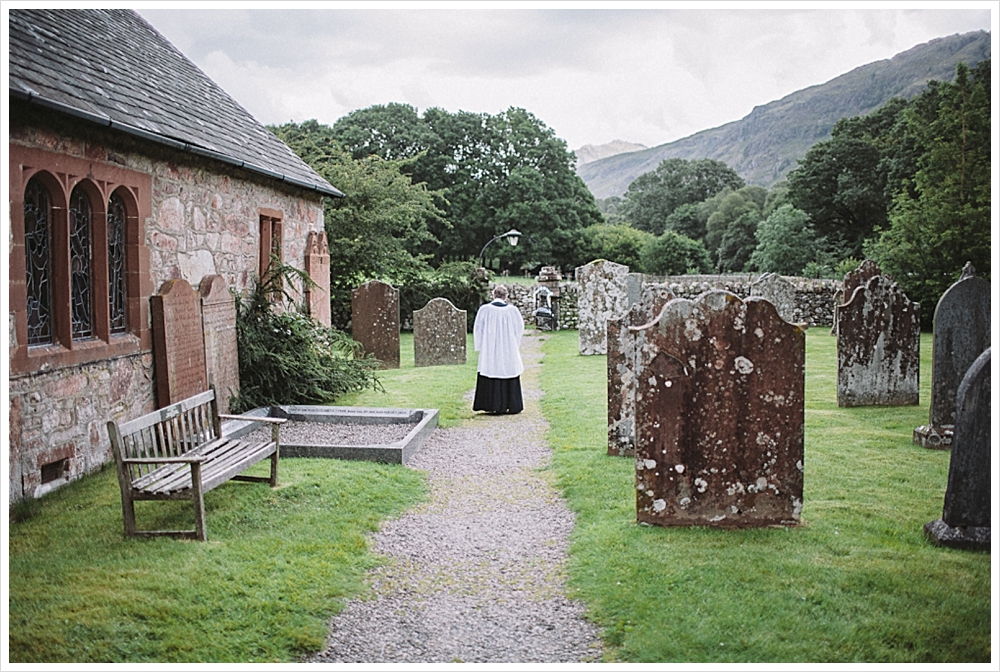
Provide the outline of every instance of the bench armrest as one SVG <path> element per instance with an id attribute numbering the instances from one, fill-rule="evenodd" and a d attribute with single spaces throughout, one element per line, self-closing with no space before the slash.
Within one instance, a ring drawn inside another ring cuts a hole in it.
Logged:
<path id="1" fill-rule="evenodd" d="M 260 417 L 239 415 L 219 414 L 219 419 L 228 419 L 278 424 L 282 424 L 288 421 L 284 418 Z"/>
<path id="2" fill-rule="evenodd" d="M 196 455 L 188 457 L 160 457 L 138 458 L 124 458 L 121 462 L 129 464 L 156 464 L 179 463 L 201 463 L 208 459 L 204 456 Z"/>

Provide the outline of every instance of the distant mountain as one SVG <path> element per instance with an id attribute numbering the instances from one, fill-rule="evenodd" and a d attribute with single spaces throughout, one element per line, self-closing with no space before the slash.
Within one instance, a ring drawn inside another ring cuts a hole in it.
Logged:
<path id="1" fill-rule="evenodd" d="M 647 149 L 645 145 L 618 140 L 600 145 L 595 145 L 587 144 L 574 151 L 577 158 L 577 166 L 619 154 Z"/>
<path id="2" fill-rule="evenodd" d="M 859 67 L 826 83 L 800 90 L 779 100 L 757 107 L 743 119 L 656 147 L 612 156 L 577 165 L 577 172 L 597 199 L 623 195 L 632 181 L 641 174 L 654 170 L 663 160 L 670 158 L 698 159 L 707 158 L 721 160 L 733 168 L 749 183 L 769 187 L 784 177 L 816 142 L 827 139 L 835 122 L 842 118 L 869 114 L 893 97 L 910 98 L 921 90 L 929 80 L 952 81 L 957 63 L 964 62 L 971 67 L 991 56 L 990 33 L 979 31 L 932 40 L 887 59 Z"/>

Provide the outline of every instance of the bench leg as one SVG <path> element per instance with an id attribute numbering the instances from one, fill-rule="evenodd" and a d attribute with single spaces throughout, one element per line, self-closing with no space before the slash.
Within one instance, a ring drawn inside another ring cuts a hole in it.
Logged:
<path id="1" fill-rule="evenodd" d="M 275 451 L 271 457 L 270 474 L 270 480 L 269 484 L 271 488 L 277 487 L 278 483 L 278 467 L 280 448 L 280 425 L 274 424 L 271 429 L 272 433 L 272 439 L 275 444 Z"/>
<path id="2" fill-rule="evenodd" d="M 203 499 L 201 476 L 201 465 L 197 463 L 191 463 L 192 493 L 195 521 L 195 539 L 203 541 L 207 541 L 207 531 L 205 521 L 205 513 Z"/>
<path id="3" fill-rule="evenodd" d="M 130 493 L 122 489 L 122 503 L 124 531 L 126 537 L 136 535 L 136 523 L 134 502 Z"/>

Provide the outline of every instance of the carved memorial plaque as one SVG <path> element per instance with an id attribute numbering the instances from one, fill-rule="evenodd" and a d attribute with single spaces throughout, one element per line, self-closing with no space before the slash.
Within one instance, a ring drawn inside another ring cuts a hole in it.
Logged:
<path id="1" fill-rule="evenodd" d="M 669 286 L 662 284 L 644 284 L 638 293 L 639 299 L 622 318 L 609 319 L 607 323 L 607 358 L 608 380 L 607 390 L 608 420 L 608 454 L 615 456 L 633 456 L 635 444 L 635 415 L 636 363 L 635 354 L 636 332 L 628 328 L 642 326 L 652 321 L 660 312 L 665 304 L 675 297 Z"/>
<path id="2" fill-rule="evenodd" d="M 975 276 L 974 268 L 967 262 L 959 280 L 948 289 L 939 300 L 934 313 L 931 394 L 930 400 L 929 425 L 918 427 L 914 432 L 914 442 L 928 448 L 946 449 L 950 446 L 955 418 L 955 401 L 958 387 L 963 377 L 977 357 L 990 345 L 991 318 L 990 314 L 991 292 L 989 283 Z"/>
<path id="3" fill-rule="evenodd" d="M 982 550 L 990 550 L 991 525 L 991 349 L 987 348 L 972 364 L 959 386 L 956 397 L 956 412 L 949 473 L 942 518 L 924 525 L 925 532 L 934 543 L 955 548 Z"/>
<path id="4" fill-rule="evenodd" d="M 215 386 L 220 413 L 229 413 L 229 398 L 238 394 L 240 388 L 235 299 L 221 275 L 211 275 L 203 278 L 199 286 L 208 384 Z"/>
<path id="5" fill-rule="evenodd" d="M 457 365 L 465 364 L 467 360 L 466 346 L 467 322 L 467 311 L 458 309 L 446 298 L 433 298 L 422 308 L 413 312 L 414 366 Z"/>
<path id="6" fill-rule="evenodd" d="M 399 294 L 397 289 L 388 284 L 374 280 L 361 285 L 352 292 L 352 332 L 354 340 L 361 344 L 364 355 L 371 354 L 382 363 L 381 369 L 400 369 L 400 337 Z"/>
<path id="7" fill-rule="evenodd" d="M 666 526 L 748 527 L 797 523 L 800 519 L 803 491 L 805 333 L 800 327 L 783 321 L 769 302 L 753 298 L 743 301 L 729 292 L 715 290 L 702 294 L 695 300 L 678 299 L 668 302 L 654 323 L 636 329 L 638 371 L 636 402 L 636 461 L 637 521 Z"/>
<path id="8" fill-rule="evenodd" d="M 185 279 L 174 279 L 166 282 L 161 286 L 159 294 L 150 298 L 152 321 L 154 365 L 157 402 L 161 408 L 207 390 L 208 386 L 203 330 L 199 296 Z"/>
<path id="9" fill-rule="evenodd" d="M 855 289 L 848 302 L 838 308 L 838 339 L 837 344 L 838 362 L 837 395 L 838 405 L 842 407 L 915 405 L 919 403 L 919 356 L 920 334 L 919 304 L 909 300 L 898 286 L 886 276 L 873 276 L 866 284 Z"/>
<path id="10" fill-rule="evenodd" d="M 578 318 L 579 351 L 581 355 L 605 354 L 607 350 L 606 337 L 606 324 L 608 319 L 620 317 L 629 309 L 627 277 L 629 268 L 626 266 L 603 260 L 599 260 L 577 268 L 575 276 L 579 285 Z"/>
<path id="11" fill-rule="evenodd" d="M 331 326 L 330 285 L 330 260 L 327 235 L 325 231 L 308 233 L 304 259 L 304 269 L 315 284 L 307 288 L 305 292 L 305 302 L 308 308 L 309 315 L 317 322 L 325 326 Z"/>

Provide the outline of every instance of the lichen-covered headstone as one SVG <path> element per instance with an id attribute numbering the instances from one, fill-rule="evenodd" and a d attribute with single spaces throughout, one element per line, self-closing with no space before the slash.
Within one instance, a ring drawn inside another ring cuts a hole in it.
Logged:
<path id="1" fill-rule="evenodd" d="M 238 395 L 240 388 L 235 299 L 221 275 L 211 275 L 203 278 L 199 285 L 205 348 L 205 355 L 208 384 L 216 388 L 219 413 L 229 413 L 229 399 Z"/>
<path id="2" fill-rule="evenodd" d="M 439 297 L 431 300 L 422 308 L 413 312 L 414 363 L 416 367 L 443 365 L 461 365 L 467 362 L 466 344 L 467 320 L 466 311 L 457 309 L 448 299 Z"/>
<path id="3" fill-rule="evenodd" d="M 837 400 L 840 407 L 917 405 L 919 401 L 919 374 L 920 304 L 909 300 L 900 288 L 886 276 L 877 275 L 855 289 L 849 301 L 838 308 L 838 328 L 837 353 L 838 357 Z"/>
<path id="4" fill-rule="evenodd" d="M 754 298 L 744 301 L 729 292 L 714 290 L 702 294 L 694 300 L 678 299 L 668 302 L 654 323 L 636 329 L 638 370 L 636 402 L 636 461 L 637 521 L 666 526 L 748 527 L 798 523 L 803 498 L 805 333 L 802 329 L 781 319 L 770 302 Z"/>
<path id="5" fill-rule="evenodd" d="M 928 448 L 946 449 L 950 446 L 955 418 L 955 400 L 959 384 L 973 362 L 990 344 L 990 321 L 991 289 L 989 283 L 977 277 L 971 263 L 967 263 L 959 280 L 948 289 L 939 300 L 934 313 L 931 392 L 929 418 L 929 424 L 915 428 L 913 442 Z"/>
<path id="6" fill-rule="evenodd" d="M 883 275 L 891 281 L 891 277 L 883 273 L 874 261 L 866 259 L 853 271 L 846 273 L 843 279 L 841 291 L 835 294 L 834 320 L 831 334 L 836 335 L 839 321 L 838 311 L 841 305 L 850 301 L 854 291 L 859 287 L 865 286 L 871 278 Z"/>
<path id="7" fill-rule="evenodd" d="M 627 328 L 642 326 L 652 321 L 660 312 L 665 304 L 676 297 L 667 284 L 644 284 L 639 292 L 639 299 L 623 317 L 610 319 L 607 323 L 608 415 L 608 454 L 615 456 L 633 456 L 635 444 L 635 413 L 636 363 L 635 354 L 636 332 Z"/>
<path id="8" fill-rule="evenodd" d="M 750 296 L 764 298 L 774 305 L 780 317 L 787 322 L 793 322 L 796 304 L 795 299 L 795 286 L 785 278 L 775 273 L 765 273 L 750 284 Z"/>
<path id="9" fill-rule="evenodd" d="M 606 339 L 606 324 L 609 319 L 620 317 L 629 309 L 627 277 L 629 270 L 627 266 L 604 260 L 599 260 L 577 268 L 575 276 L 579 286 L 578 317 L 579 351 L 581 355 L 592 355 L 605 354 L 607 350 Z"/>
<path id="10" fill-rule="evenodd" d="M 352 333 L 354 340 L 361 344 L 364 355 L 371 354 L 382 363 L 381 369 L 400 369 L 400 334 L 399 293 L 397 289 L 386 283 L 373 280 L 362 285 L 352 291 Z"/>
<path id="11" fill-rule="evenodd" d="M 985 550 L 990 549 L 991 523 L 991 349 L 987 348 L 972 364 L 959 386 L 956 397 L 956 413 L 949 473 L 942 518 L 924 525 L 925 534 L 936 544 L 955 548 Z"/>

